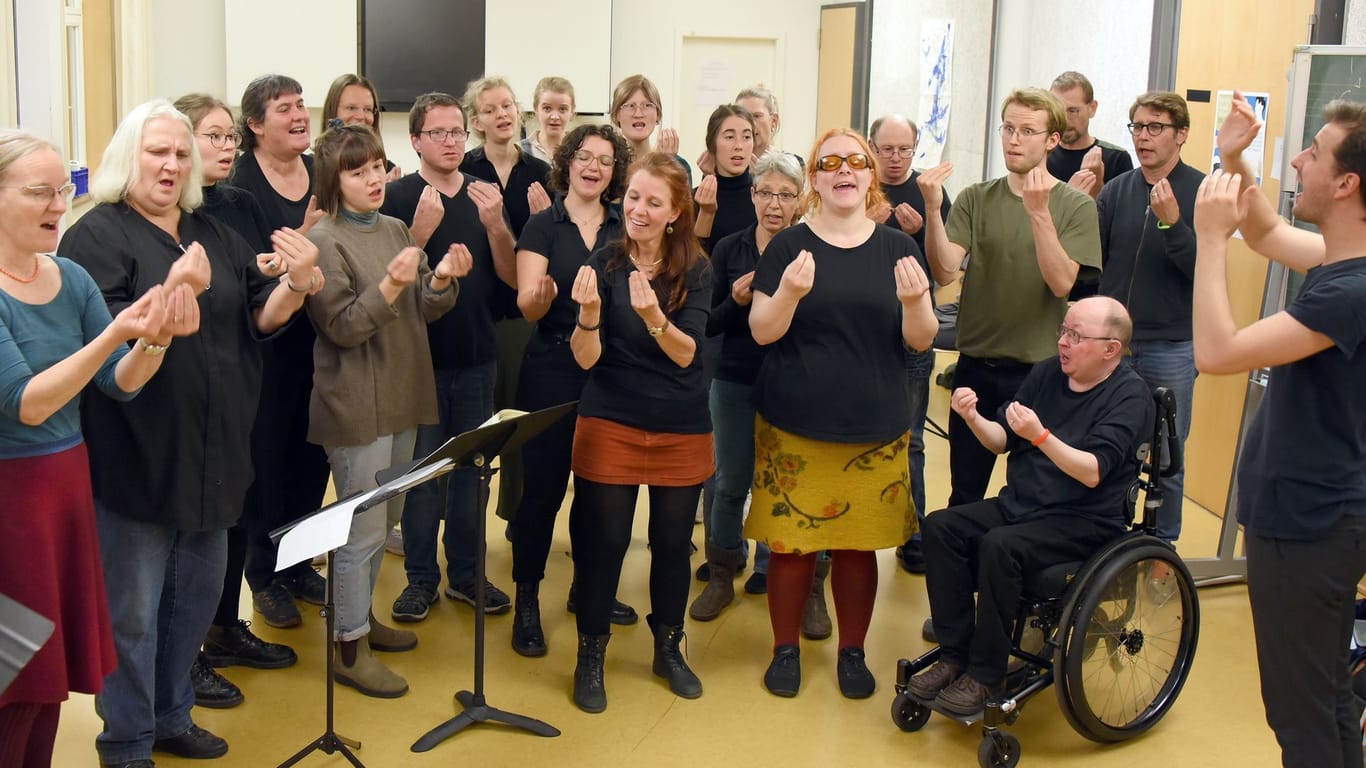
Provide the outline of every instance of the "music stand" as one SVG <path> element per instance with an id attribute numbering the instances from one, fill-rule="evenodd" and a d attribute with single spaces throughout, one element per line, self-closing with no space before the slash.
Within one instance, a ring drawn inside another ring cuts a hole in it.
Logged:
<path id="1" fill-rule="evenodd" d="M 0 592 L 0 695 L 4 692 L 37 652 L 47 643 L 55 628 L 54 622 Z"/>
<path id="2" fill-rule="evenodd" d="M 326 630 L 326 684 L 325 731 L 281 764 L 279 768 L 295 765 L 315 750 L 329 755 L 340 753 L 354 768 L 365 768 L 351 750 L 361 748 L 361 742 L 337 734 L 334 727 L 334 660 L 331 646 L 335 630 L 333 571 L 335 551 L 348 540 L 350 518 L 422 483 L 451 471 L 452 466 L 449 462 L 425 462 L 386 482 L 380 481 L 379 488 L 354 494 L 270 532 L 269 536 L 278 549 L 277 572 L 326 551 L 328 573 L 325 602 L 322 609 Z"/>
<path id="3" fill-rule="evenodd" d="M 425 752 L 470 726 L 486 722 L 498 722 L 544 737 L 558 736 L 560 731 L 547 723 L 524 715 L 504 711 L 488 705 L 484 690 L 485 632 L 486 534 L 486 507 L 489 483 L 496 470 L 491 467 L 492 460 L 504 451 L 516 449 L 574 410 L 578 403 L 574 401 L 538 411 L 504 419 L 456 436 L 419 464 L 419 469 L 432 460 L 450 459 L 452 466 L 477 468 L 476 506 L 475 643 L 474 691 L 461 690 L 454 696 L 464 710 L 427 732 L 411 746 L 413 752 Z"/>

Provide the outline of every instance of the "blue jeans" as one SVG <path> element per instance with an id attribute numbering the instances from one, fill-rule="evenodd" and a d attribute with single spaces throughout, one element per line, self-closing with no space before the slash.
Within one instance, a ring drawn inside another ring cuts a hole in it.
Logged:
<path id="1" fill-rule="evenodd" d="M 1176 402 L 1176 420 L 1179 440 L 1183 450 L 1190 431 L 1194 387 L 1197 374 L 1193 354 L 1193 343 L 1189 341 L 1132 341 L 1131 346 L 1133 367 L 1151 387 L 1167 387 L 1173 392 Z M 1157 514 L 1157 536 L 1172 543 L 1180 536 L 1184 495 L 1184 462 L 1182 469 L 1171 477 L 1163 479 L 1164 501 Z"/>
<path id="2" fill-rule="evenodd" d="M 926 461 L 925 456 L 924 427 L 927 415 L 929 388 L 935 361 L 934 350 L 921 354 L 908 354 L 906 363 L 909 409 L 910 413 L 908 458 L 911 486 L 911 493 L 918 520 L 923 524 L 926 514 L 925 483 L 924 474 Z M 919 528 L 911 537 L 912 541 L 919 540 L 921 536 Z"/>
<path id="3" fill-rule="evenodd" d="M 374 588 L 378 579 L 383 558 L 383 545 L 389 529 L 401 519 L 404 503 L 397 497 L 353 516 L 347 542 L 335 552 L 332 574 L 336 615 L 335 639 L 343 641 L 357 640 L 370 632 L 369 617 Z M 400 433 L 384 436 L 365 446 L 328 447 L 327 454 L 338 499 L 377 488 L 376 473 L 397 464 L 408 462 L 413 457 L 416 429 L 410 429 Z"/>
<path id="4" fill-rule="evenodd" d="M 191 717 L 194 695 L 189 673 L 216 609 L 226 563 L 226 530 L 186 531 L 129 519 L 110 511 L 96 499 L 96 516 L 118 665 L 104 680 L 102 692 L 95 697 L 96 710 L 105 724 L 95 743 L 102 762 L 117 763 L 150 758 L 154 740 L 180 735 L 194 724 Z"/>
<path id="5" fill-rule="evenodd" d="M 752 386 L 718 379 L 711 382 L 709 401 L 712 417 L 716 458 L 715 491 L 708 528 L 712 545 L 723 550 L 741 550 L 746 543 L 742 535 L 745 501 L 753 482 L 755 460 L 754 429 L 756 411 L 751 401 Z M 757 544 L 755 556 L 755 572 L 766 574 L 770 552 L 766 545 Z"/>
<path id="6" fill-rule="evenodd" d="M 448 580 L 452 586 L 472 584 L 475 573 L 477 516 L 486 510 L 475 510 L 475 494 L 478 475 L 474 468 L 460 468 L 446 475 L 444 498 L 439 484 L 429 482 L 409 491 L 402 514 L 402 529 L 405 551 L 405 567 L 409 584 L 422 584 L 435 588 L 441 581 L 436 549 L 439 526 L 444 516 L 445 530 L 441 540 L 446 554 Z M 459 369 L 440 369 L 435 372 L 440 424 L 418 426 L 413 457 L 421 458 L 436 450 L 449 438 L 478 427 L 492 414 L 497 363 L 490 362 Z"/>

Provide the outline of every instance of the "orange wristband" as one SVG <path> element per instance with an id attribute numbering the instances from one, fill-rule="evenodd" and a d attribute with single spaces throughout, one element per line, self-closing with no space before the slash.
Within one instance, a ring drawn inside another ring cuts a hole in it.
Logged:
<path id="1" fill-rule="evenodd" d="M 1030 443 L 1034 447 L 1039 447 L 1042 443 L 1046 441 L 1051 434 L 1051 430 L 1045 428 L 1041 435 L 1035 440 Z"/>

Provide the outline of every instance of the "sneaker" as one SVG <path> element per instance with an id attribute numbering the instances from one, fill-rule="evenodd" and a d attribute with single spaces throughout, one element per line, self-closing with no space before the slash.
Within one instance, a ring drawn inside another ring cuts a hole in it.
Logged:
<path id="1" fill-rule="evenodd" d="M 864 649 L 856 647 L 841 648 L 838 656 L 837 673 L 840 690 L 846 698 L 855 699 L 869 698 L 874 692 L 876 687 L 875 679 L 865 662 Z"/>
<path id="2" fill-rule="evenodd" d="M 485 601 L 484 608 L 486 615 L 494 615 L 509 612 L 511 605 L 511 601 L 508 595 L 487 580 L 484 585 Z M 475 584 L 471 583 L 456 585 L 448 585 L 444 591 L 447 598 L 464 602 L 472 606 L 476 605 L 475 596 Z"/>
<path id="3" fill-rule="evenodd" d="M 921 540 L 917 538 L 913 538 L 896 550 L 898 562 L 902 569 L 909 573 L 916 574 L 922 574 L 926 573 L 926 567 Z"/>
<path id="4" fill-rule="evenodd" d="M 174 737 L 154 740 L 153 751 L 166 752 L 181 757 L 192 759 L 210 759 L 220 757 L 228 752 L 228 745 L 225 740 L 192 723 L 188 730 Z"/>
<path id="5" fill-rule="evenodd" d="M 774 695 L 787 698 L 795 697 L 799 690 L 801 680 L 800 653 L 799 647 L 794 645 L 780 645 L 775 649 L 772 660 L 764 676 L 763 682 L 766 689 Z"/>
<path id="6" fill-rule="evenodd" d="M 294 665 L 298 660 L 295 651 L 288 646 L 267 642 L 254 635 L 250 630 L 250 622 L 239 620 L 229 627 L 210 626 L 204 642 L 204 657 L 214 668 L 238 665 L 261 669 L 278 669 Z"/>
<path id="7" fill-rule="evenodd" d="M 208 708 L 223 709 L 235 707 L 244 702 L 244 696 L 240 689 L 215 671 L 201 652 L 190 669 L 190 675 L 195 697 L 195 705 Z"/>
<path id="8" fill-rule="evenodd" d="M 434 604 L 438 599 L 438 594 L 435 587 L 427 584 L 408 584 L 394 602 L 391 611 L 391 615 L 394 620 L 399 622 L 410 623 L 420 622 L 427 617 L 430 605 Z"/>
<path id="9" fill-rule="evenodd" d="M 384 546 L 385 550 L 390 553 L 400 557 L 405 556 L 404 543 L 402 533 L 400 528 L 396 527 L 390 529 L 387 534 Z"/>
<path id="10" fill-rule="evenodd" d="M 292 593 L 277 579 L 264 589 L 253 593 L 253 607 L 268 625 L 277 628 L 289 628 L 297 626 L 301 623 L 301 617 Z"/>
<path id="11" fill-rule="evenodd" d="M 321 606 L 326 603 L 327 587 L 326 579 L 312 568 L 302 569 L 299 573 L 284 577 L 281 581 L 287 590 L 297 599 L 315 605 Z"/>
<path id="12" fill-rule="evenodd" d="M 756 571 L 748 578 L 744 584 L 744 590 L 747 594 L 756 595 L 762 595 L 767 593 L 767 580 L 766 573 Z"/>
<path id="13" fill-rule="evenodd" d="M 963 674 L 949 686 L 939 693 L 935 700 L 937 706 L 950 713 L 965 716 L 971 716 L 983 711 L 986 702 L 1000 691 L 1001 686 L 988 686 L 978 681 L 969 674 Z"/>

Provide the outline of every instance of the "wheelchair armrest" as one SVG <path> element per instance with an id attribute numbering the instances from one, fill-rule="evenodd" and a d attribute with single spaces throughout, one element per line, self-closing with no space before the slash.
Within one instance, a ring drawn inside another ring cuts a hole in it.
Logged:
<path id="1" fill-rule="evenodd" d="M 1183 451 L 1176 423 L 1176 401 L 1174 393 L 1166 387 L 1155 387 L 1153 394 L 1158 409 L 1153 438 L 1153 466 L 1157 469 L 1156 474 L 1161 477 L 1169 477 L 1181 471 L 1183 464 Z M 1167 457 L 1165 467 L 1161 461 L 1160 446 L 1165 446 Z M 1165 427 L 1165 441 L 1163 437 L 1163 427 Z"/>

